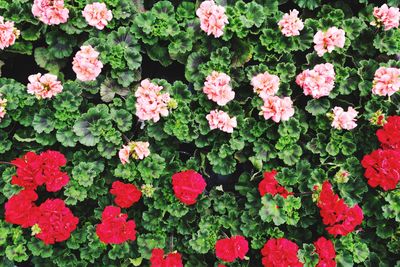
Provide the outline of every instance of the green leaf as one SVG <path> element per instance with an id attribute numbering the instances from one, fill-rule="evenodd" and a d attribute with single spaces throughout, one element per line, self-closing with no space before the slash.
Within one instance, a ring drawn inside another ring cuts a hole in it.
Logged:
<path id="1" fill-rule="evenodd" d="M 35 114 L 32 124 L 33 127 L 37 133 L 41 133 L 43 132 L 48 134 L 54 130 L 55 123 L 54 120 L 54 113 L 49 109 L 41 109 L 39 113 Z"/>

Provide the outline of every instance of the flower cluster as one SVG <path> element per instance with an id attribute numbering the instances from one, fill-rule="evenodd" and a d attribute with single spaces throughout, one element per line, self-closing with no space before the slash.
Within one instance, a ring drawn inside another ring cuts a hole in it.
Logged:
<path id="1" fill-rule="evenodd" d="M 183 203 L 187 205 L 191 205 L 196 203 L 197 197 L 203 192 L 206 187 L 206 183 L 204 179 L 200 174 L 193 170 L 189 170 L 176 173 L 172 176 L 172 183 L 175 196 Z"/>
<path id="2" fill-rule="evenodd" d="M 400 12 L 398 7 L 390 7 L 386 4 L 384 4 L 380 7 L 374 7 L 373 15 L 374 15 L 376 21 L 372 22 L 371 24 L 379 27 L 383 26 L 385 31 L 387 31 L 394 28 L 399 28 Z"/>
<path id="3" fill-rule="evenodd" d="M 169 93 L 161 93 L 161 91 L 164 88 L 153 83 L 148 79 L 144 79 L 146 80 L 141 81 L 140 85 L 134 94 L 137 98 L 136 105 L 136 115 L 141 121 L 153 120 L 154 123 L 160 120 L 160 116 L 164 117 L 168 116 L 169 112 L 169 104 L 171 100 Z"/>
<path id="4" fill-rule="evenodd" d="M 230 101 L 234 99 L 235 93 L 230 85 L 230 78 L 227 74 L 215 71 L 213 71 L 210 75 L 206 77 L 206 80 L 204 84 L 203 91 L 207 96 L 211 100 L 215 102 L 220 106 L 224 106 Z"/>
<path id="5" fill-rule="evenodd" d="M 290 97 L 285 97 L 281 98 L 277 96 L 270 96 L 264 101 L 264 105 L 261 108 L 260 115 L 263 115 L 266 120 L 271 119 L 275 122 L 277 123 L 281 121 L 286 121 L 290 119 L 294 114 L 293 102 L 292 101 Z"/>
<path id="6" fill-rule="evenodd" d="M 141 192 L 135 185 L 131 184 L 126 184 L 119 181 L 115 181 L 114 183 L 113 181 L 112 187 L 110 191 L 111 194 L 115 196 L 115 200 L 114 200 L 117 205 L 122 208 L 128 208 L 132 206 L 132 205 L 140 200 L 141 196 Z"/>
<path id="7" fill-rule="evenodd" d="M 184 266 L 182 262 L 182 257 L 180 253 L 176 252 L 169 253 L 168 255 L 164 255 L 164 250 L 159 248 L 154 248 L 151 255 L 150 262 L 151 263 L 150 267 L 182 267 Z"/>
<path id="8" fill-rule="evenodd" d="M 270 96 L 274 96 L 278 91 L 280 83 L 280 80 L 278 76 L 267 73 L 269 72 L 266 72 L 258 74 L 251 79 L 251 84 L 253 87 L 255 93 L 257 93 L 265 102 Z"/>
<path id="9" fill-rule="evenodd" d="M 223 31 L 226 24 L 228 24 L 228 18 L 225 14 L 225 8 L 221 6 L 216 4 L 213 0 L 208 0 L 201 3 L 199 8 L 197 9 L 196 14 L 200 20 L 200 28 L 204 31 L 209 35 L 213 35 L 217 38 L 223 35 Z"/>
<path id="10" fill-rule="evenodd" d="M 1 97 L 3 96 L 0 93 L 0 123 L 2 118 L 3 119 L 5 117 L 6 113 L 7 99 Z"/>
<path id="11" fill-rule="evenodd" d="M 316 267 L 336 267 L 336 260 L 335 262 L 336 253 L 334 245 L 332 241 L 327 239 L 323 237 L 320 237 L 314 244 L 317 253 L 319 258 L 319 261 Z"/>
<path id="12" fill-rule="evenodd" d="M 226 112 L 219 110 L 215 109 L 217 110 L 213 110 L 205 117 L 208 121 L 211 130 L 217 129 L 217 128 L 222 131 L 229 133 L 233 133 L 233 129 L 237 127 L 237 122 L 236 117 L 230 117 Z"/>
<path id="13" fill-rule="evenodd" d="M 96 233 L 99 238 L 103 243 L 110 244 L 120 244 L 130 240 L 133 241 L 136 239 L 136 225 L 134 220 L 127 220 L 128 216 L 127 214 L 121 213 L 121 208 L 112 206 L 106 206 L 102 213 L 102 219 L 101 223 L 97 225 L 96 229 Z"/>
<path id="14" fill-rule="evenodd" d="M 331 126 L 337 129 L 342 129 L 349 130 L 354 129 L 357 125 L 356 120 L 357 122 L 356 116 L 357 118 L 358 113 L 354 108 L 350 107 L 349 106 L 347 111 L 344 111 L 344 109 L 340 107 L 336 107 L 332 109 L 333 115 L 333 120 Z"/>
<path id="15" fill-rule="evenodd" d="M 137 141 L 135 142 L 130 142 L 126 145 L 124 145 L 122 149 L 120 149 L 119 153 L 119 157 L 122 164 L 130 163 L 129 162 L 129 158 L 131 157 L 135 159 L 139 159 L 141 160 L 150 155 L 150 151 L 149 148 L 150 144 L 147 142 Z"/>
<path id="16" fill-rule="evenodd" d="M 326 52 L 330 53 L 336 48 L 343 48 L 345 43 L 345 31 L 336 27 L 332 27 L 327 30 L 328 31 L 323 31 L 319 30 L 314 36 L 314 48 L 317 53 L 320 57 L 324 55 Z"/>
<path id="17" fill-rule="evenodd" d="M 94 2 L 94 3 L 86 5 L 83 11 L 82 12 L 83 17 L 84 17 L 90 26 L 93 26 L 100 30 L 104 29 L 104 28 L 112 18 L 112 13 L 110 9 L 109 11 L 104 3 Z"/>
<path id="18" fill-rule="evenodd" d="M 335 235 L 342 235 L 344 236 L 353 231 L 356 227 L 362 223 L 363 219 L 363 213 L 360 207 L 356 205 L 351 208 L 346 205 L 343 199 L 339 199 L 339 196 L 332 191 L 332 186 L 329 181 L 325 181 L 322 185 L 322 189 L 320 193 L 317 205 L 320 209 L 320 213 L 322 217 L 324 224 L 328 226 L 326 229 L 330 234 Z"/>
<path id="19" fill-rule="evenodd" d="M 27 91 L 28 93 L 36 96 L 36 98 L 41 99 L 49 99 L 53 97 L 62 92 L 63 88 L 61 82 L 57 80 L 57 76 L 54 75 L 49 73 L 43 75 L 40 73 L 34 75 L 30 75 L 28 78 L 29 82 L 27 86 Z"/>
<path id="20" fill-rule="evenodd" d="M 56 25 L 67 22 L 69 15 L 69 11 L 64 5 L 64 0 L 34 0 L 32 7 L 32 14 L 45 24 L 50 25 Z"/>
<path id="21" fill-rule="evenodd" d="M 334 86 L 335 77 L 335 73 L 333 65 L 329 63 L 321 64 L 316 65 L 312 70 L 308 69 L 305 70 L 296 77 L 296 83 L 302 88 L 305 95 L 311 95 L 315 99 L 317 99 L 324 96 L 328 96 L 331 91 L 333 90 Z"/>
<path id="22" fill-rule="evenodd" d="M 16 40 L 19 36 L 20 35 L 20 31 L 16 28 L 14 26 L 14 22 L 10 21 L 4 21 L 4 17 L 0 16 L 0 49 L 2 50 L 14 44 Z"/>
<path id="23" fill-rule="evenodd" d="M 81 46 L 79 51 L 78 51 L 73 59 L 72 66 L 73 64 L 73 70 L 76 74 L 78 80 L 83 81 L 95 81 L 98 76 L 101 72 L 103 65 L 101 61 L 98 58 L 100 54 L 90 45 L 85 46 Z"/>
<path id="24" fill-rule="evenodd" d="M 216 252 L 216 256 L 220 259 L 226 262 L 232 262 L 236 260 L 237 259 L 244 259 L 249 249 L 248 242 L 243 236 L 232 236 L 231 238 L 227 238 L 221 239 L 216 242 L 215 248 Z"/>
<path id="25" fill-rule="evenodd" d="M 383 96 L 390 96 L 399 91 L 400 89 L 400 69 L 398 68 L 393 68 L 381 67 L 376 70 L 374 78 L 373 83 L 372 93 L 376 95 Z"/>
<path id="26" fill-rule="evenodd" d="M 260 195 L 263 196 L 266 194 L 272 194 L 270 195 L 274 196 L 277 194 L 281 195 L 282 197 L 287 198 L 287 196 L 291 195 L 293 193 L 288 192 L 288 190 L 284 187 L 280 185 L 279 184 L 275 177 L 277 173 L 276 169 L 269 172 L 264 172 L 264 176 L 263 180 L 259 183 L 258 188 Z"/>
<path id="27" fill-rule="evenodd" d="M 304 265 L 298 259 L 297 255 L 299 248 L 296 243 L 284 238 L 279 238 L 277 239 L 269 239 L 265 244 L 261 251 L 262 257 L 262 263 L 264 267 L 280 266 L 301 267 Z"/>
<path id="28" fill-rule="evenodd" d="M 300 31 L 304 28 L 304 24 L 302 20 L 298 17 L 299 11 L 295 9 L 290 11 L 290 13 L 285 13 L 282 18 L 278 23 L 278 25 L 283 35 L 287 37 L 300 35 Z"/>
<path id="29" fill-rule="evenodd" d="M 10 223 L 19 225 L 24 228 L 33 226 L 36 222 L 36 213 L 37 208 L 34 203 L 38 198 L 38 196 L 34 190 L 30 190 L 26 189 L 21 191 L 17 194 L 13 196 L 9 199 L 5 205 L 5 220 Z"/>
<path id="30" fill-rule="evenodd" d="M 384 149 L 391 149 L 400 150 L 400 116 L 389 116 L 387 119 L 386 123 L 384 124 L 382 129 L 379 129 L 376 133 L 377 136 L 379 141 L 380 141 L 381 145 Z"/>

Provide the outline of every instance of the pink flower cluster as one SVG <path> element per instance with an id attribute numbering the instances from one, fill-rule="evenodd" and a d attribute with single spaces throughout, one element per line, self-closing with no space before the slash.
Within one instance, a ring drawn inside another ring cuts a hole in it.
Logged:
<path id="1" fill-rule="evenodd" d="M 220 130 L 228 133 L 232 133 L 233 129 L 237 127 L 237 124 L 236 117 L 229 117 L 229 116 L 226 112 L 222 111 L 215 109 L 217 110 L 212 110 L 206 117 L 208 121 L 211 130 L 219 128 Z"/>
<path id="2" fill-rule="evenodd" d="M 269 96 L 268 98 L 264 100 L 264 104 L 261 108 L 260 116 L 261 115 L 263 115 L 266 120 L 271 119 L 275 122 L 278 123 L 281 121 L 286 121 L 294 115 L 294 112 L 293 103 L 290 97 L 285 97 L 281 98 L 277 96 Z"/>
<path id="3" fill-rule="evenodd" d="M 290 13 L 285 13 L 282 18 L 278 23 L 278 25 L 283 35 L 287 37 L 300 35 L 300 32 L 304 27 L 303 21 L 299 18 L 298 17 L 299 12 L 295 9 L 290 11 Z"/>
<path id="4" fill-rule="evenodd" d="M 129 145 L 124 145 L 122 149 L 120 149 L 119 153 L 119 157 L 121 161 L 122 165 L 123 164 L 129 163 L 129 158 L 131 157 L 135 159 L 139 159 L 141 160 L 150 155 L 149 144 L 148 142 L 144 142 L 139 141 L 135 142 L 131 142 L 127 144 Z"/>
<path id="5" fill-rule="evenodd" d="M 60 81 L 57 80 L 57 76 L 53 75 L 49 73 L 42 76 L 42 75 L 43 74 L 40 73 L 33 75 L 29 75 L 28 79 L 30 83 L 27 86 L 27 91 L 28 93 L 36 96 L 36 98 L 41 99 L 49 99 L 55 96 L 63 90 L 63 87 Z"/>
<path id="6" fill-rule="evenodd" d="M 69 15 L 69 10 L 64 7 L 64 0 L 34 0 L 32 8 L 32 14 L 45 24 L 50 25 L 56 25 L 67 22 Z"/>
<path id="7" fill-rule="evenodd" d="M 104 29 L 104 28 L 113 17 L 110 9 L 109 11 L 104 3 L 94 2 L 94 3 L 86 5 L 86 6 L 82 12 L 83 17 L 84 17 L 90 26 L 93 26 L 100 30 Z"/>
<path id="8" fill-rule="evenodd" d="M 207 76 L 204 84 L 203 91 L 208 97 L 211 100 L 215 102 L 220 106 L 224 106 L 230 101 L 234 99 L 235 93 L 230 85 L 231 78 L 226 74 L 221 72 L 214 71 L 209 75 Z"/>
<path id="9" fill-rule="evenodd" d="M 94 81 L 98 76 L 101 72 L 103 66 L 102 62 L 98 59 L 99 53 L 90 45 L 85 46 L 81 46 L 80 51 L 78 51 L 73 59 L 73 71 L 77 74 L 77 79 L 81 81 Z"/>
<path id="10" fill-rule="evenodd" d="M 16 40 L 19 36 L 20 35 L 20 31 L 14 27 L 14 22 L 10 21 L 4 21 L 4 17 L 0 16 L 0 49 L 2 50 L 14 44 Z"/>
<path id="11" fill-rule="evenodd" d="M 200 7 L 197 9 L 196 14 L 199 17 L 201 25 L 201 29 L 209 35 L 213 34 L 217 38 L 223 35 L 223 31 L 226 24 L 228 24 L 228 19 L 225 13 L 225 7 L 215 4 L 214 0 L 208 0 L 210 1 L 205 1 L 201 3 Z"/>
<path id="12" fill-rule="evenodd" d="M 317 99 L 324 96 L 328 96 L 331 91 L 333 90 L 334 86 L 335 77 L 335 73 L 333 65 L 329 63 L 319 64 L 315 66 L 312 70 L 306 69 L 296 77 L 296 83 L 302 88 L 305 95 L 310 95 L 314 98 Z"/>
<path id="13" fill-rule="evenodd" d="M 6 113 L 7 99 L 1 97 L 3 96 L 0 94 L 0 121 L 1 123 L 1 119 L 5 117 Z"/>
<path id="14" fill-rule="evenodd" d="M 318 55 L 319 57 L 323 56 L 326 52 L 331 53 L 336 47 L 341 48 L 343 48 L 345 43 L 345 31 L 336 27 L 331 27 L 326 31 L 324 32 L 320 30 L 314 35 L 314 39 L 313 40 L 315 44 L 314 48 Z"/>
<path id="15" fill-rule="evenodd" d="M 164 88 L 153 83 L 148 79 L 144 79 L 141 83 L 137 90 L 136 89 L 135 96 L 137 97 L 136 108 L 136 115 L 140 120 L 144 121 L 149 120 L 153 120 L 154 123 L 160 120 L 160 116 L 164 117 L 168 116 L 169 112 L 168 108 L 168 104 L 171 100 L 169 93 L 161 93 L 161 91 Z"/>
<path id="16" fill-rule="evenodd" d="M 383 25 L 385 31 L 389 30 L 393 28 L 399 28 L 400 12 L 398 7 L 391 7 L 389 8 L 387 4 L 383 4 L 380 8 L 378 7 L 374 7 L 374 9 L 373 14 L 376 20 L 376 21 L 371 23 L 372 25 L 376 25 L 379 27 Z"/>
<path id="17" fill-rule="evenodd" d="M 400 69 L 396 68 L 386 67 L 380 67 L 380 68 L 376 70 L 374 78 L 373 83 L 372 93 L 376 95 L 385 96 L 390 96 L 399 91 L 400 87 Z"/>
<path id="18" fill-rule="evenodd" d="M 337 129 L 342 129 L 349 130 L 354 129 L 357 125 L 356 120 L 357 122 L 356 116 L 357 118 L 358 113 L 354 108 L 350 107 L 349 106 L 347 112 L 345 112 L 343 108 L 339 107 L 335 107 L 332 111 L 333 111 L 333 115 L 334 117 L 331 126 Z"/>
<path id="19" fill-rule="evenodd" d="M 251 83 L 254 89 L 254 92 L 258 94 L 264 101 L 270 96 L 274 96 L 278 91 L 280 83 L 280 80 L 278 76 L 270 74 L 266 71 L 266 72 L 258 74 L 252 78 Z"/>

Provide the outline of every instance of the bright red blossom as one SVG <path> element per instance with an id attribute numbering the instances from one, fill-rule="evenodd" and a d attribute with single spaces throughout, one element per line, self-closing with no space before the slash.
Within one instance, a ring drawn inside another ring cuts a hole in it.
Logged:
<path id="1" fill-rule="evenodd" d="M 40 229 L 40 233 L 36 234 L 36 237 L 42 240 L 46 244 L 53 244 L 56 242 L 61 242 L 67 240 L 70 236 L 71 232 L 75 230 L 79 220 L 78 218 L 74 216 L 68 207 L 66 207 L 64 201 L 60 199 L 48 199 L 38 207 L 37 214 L 36 223 Z"/>
<path id="2" fill-rule="evenodd" d="M 183 172 L 176 173 L 172 176 L 172 180 L 173 188 L 175 195 L 180 201 L 187 205 L 191 205 L 196 203 L 197 197 L 203 192 L 206 187 L 206 183 L 204 179 L 200 174 L 193 170 L 181 171 Z"/>
<path id="3" fill-rule="evenodd" d="M 112 187 L 110 191 L 111 194 L 116 196 L 115 201 L 115 202 L 119 207 L 124 208 L 128 208 L 140 200 L 141 196 L 141 192 L 135 185 L 131 184 L 126 184 L 119 181 L 115 181 L 114 183 L 113 181 Z"/>
<path id="4" fill-rule="evenodd" d="M 389 116 L 386 123 L 384 124 L 383 128 L 378 130 L 376 134 L 378 138 L 381 143 L 381 146 L 385 149 L 394 149 L 399 150 L 400 148 L 400 116 Z"/>
<path id="5" fill-rule="evenodd" d="M 182 259 L 181 254 L 177 252 L 169 253 L 169 254 L 165 256 L 164 254 L 164 250 L 159 248 L 156 248 L 152 250 L 152 254 L 150 259 L 150 263 L 151 263 L 150 267 L 183 267 Z"/>
<path id="6" fill-rule="evenodd" d="M 33 190 L 24 190 L 13 196 L 6 202 L 5 207 L 5 220 L 10 223 L 19 225 L 25 228 L 30 227 L 34 225 L 36 221 L 36 213 L 37 207 L 33 202 L 37 200 L 38 196 Z"/>
<path id="7" fill-rule="evenodd" d="M 242 236 L 233 236 L 230 238 L 225 238 L 217 241 L 215 246 L 216 252 L 216 256 L 220 259 L 226 262 L 232 262 L 236 260 L 237 258 L 244 259 L 244 258 L 247 253 L 249 249 L 248 245 L 248 241 Z"/>
<path id="8" fill-rule="evenodd" d="M 102 220 L 101 224 L 98 224 L 96 228 L 96 233 L 101 241 L 107 244 L 120 244 L 130 240 L 134 241 L 136 238 L 136 225 L 134 220 L 128 220 L 127 222 L 128 215 L 121 213 L 121 208 L 112 206 L 107 206 L 104 210 L 102 214 Z"/>
<path id="9" fill-rule="evenodd" d="M 335 235 L 342 235 L 344 236 L 353 231 L 356 227 L 362 223 L 363 217 L 363 213 L 360 207 L 356 205 L 350 208 L 345 204 L 343 199 L 339 199 L 339 196 L 333 192 L 331 184 L 327 181 L 325 181 L 322 186 L 317 205 L 320 209 L 320 214 L 323 219 L 323 223 L 328 226 L 326 229 L 330 234 Z"/>
<path id="10" fill-rule="evenodd" d="M 277 173 L 276 169 L 271 171 L 269 172 L 264 172 L 264 178 L 259 184 L 258 188 L 261 196 L 263 196 L 268 193 L 274 196 L 277 194 L 281 195 L 282 197 L 287 198 L 287 196 L 292 195 L 292 193 L 289 193 L 283 186 L 279 185 L 279 184 L 275 177 Z"/>
<path id="11" fill-rule="evenodd" d="M 297 255 L 299 248 L 296 243 L 284 238 L 277 239 L 272 239 L 268 240 L 261 251 L 262 257 L 262 263 L 264 267 L 301 267 L 304 265 L 298 259 Z"/>
<path id="12" fill-rule="evenodd" d="M 336 253 L 333 242 L 323 237 L 320 237 L 314 244 L 317 253 L 319 257 L 319 261 L 316 267 L 336 267 L 336 260 L 335 262 Z"/>

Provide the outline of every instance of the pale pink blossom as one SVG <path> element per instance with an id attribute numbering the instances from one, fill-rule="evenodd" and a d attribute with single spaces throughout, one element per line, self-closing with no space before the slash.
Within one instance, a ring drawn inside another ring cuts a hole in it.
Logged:
<path id="1" fill-rule="evenodd" d="M 300 35 L 300 32 L 304 27 L 303 21 L 298 17 L 299 12 L 295 9 L 291 10 L 289 14 L 285 13 L 282 18 L 278 23 L 278 25 L 283 35 L 288 36 L 286 37 L 292 36 L 296 36 Z"/>
<path id="2" fill-rule="evenodd" d="M 19 36 L 20 35 L 20 31 L 14 27 L 14 22 L 10 21 L 4 21 L 4 17 L 0 16 L 0 49 L 2 50 L 14 44 L 16 40 Z"/>
<path id="3" fill-rule="evenodd" d="M 64 0 L 34 0 L 32 8 L 32 14 L 45 24 L 52 25 L 56 25 L 67 22 L 69 15 L 69 10 L 64 7 Z"/>
<path id="4" fill-rule="evenodd" d="M 95 3 L 90 4 L 86 5 L 86 6 L 82 12 L 83 17 L 85 18 L 89 25 L 94 26 L 98 29 L 100 30 L 104 29 L 104 28 L 112 18 L 112 13 L 110 9 L 109 11 L 104 3 L 95 2 Z"/>
<path id="5" fill-rule="evenodd" d="M 49 73 L 43 75 L 40 73 L 37 74 L 28 76 L 28 79 L 30 83 L 27 85 L 27 91 L 28 93 L 36 96 L 36 98 L 41 99 L 49 99 L 53 97 L 62 92 L 63 88 L 61 82 L 57 80 L 57 76 L 54 75 Z"/>
<path id="6" fill-rule="evenodd" d="M 333 65 L 329 63 L 319 64 L 315 66 L 312 70 L 306 69 L 296 77 L 296 83 L 302 88 L 305 95 L 310 95 L 314 98 L 317 99 L 324 96 L 328 96 L 333 89 L 334 88 L 335 74 Z"/>
<path id="7" fill-rule="evenodd" d="M 169 112 L 168 105 L 172 99 L 170 97 L 169 93 L 160 93 L 164 88 L 153 83 L 148 79 L 144 79 L 141 83 L 137 90 L 136 89 L 135 95 L 137 98 L 136 105 L 136 115 L 141 121 L 152 120 L 155 122 L 159 121 L 161 116 L 164 117 L 168 116 Z"/>
<path id="8" fill-rule="evenodd" d="M 83 81 L 91 81 L 95 80 L 101 72 L 103 66 L 102 62 L 98 59 L 99 53 L 90 45 L 85 46 L 81 46 L 81 50 L 77 52 L 72 62 L 73 66 L 73 70 L 76 74 L 78 80 Z"/>
<path id="9" fill-rule="evenodd" d="M 150 143 L 146 142 L 136 141 L 138 142 L 133 142 L 131 145 L 132 148 L 133 146 L 133 152 L 132 154 L 133 158 L 138 159 L 143 159 L 148 156 L 150 155 L 149 144 Z"/>
<path id="10" fill-rule="evenodd" d="M 388 67 L 390 68 L 384 67 L 380 67 L 380 68 L 376 70 L 374 78 L 373 83 L 372 93 L 376 95 L 385 96 L 390 96 L 399 91 L 400 87 L 400 69 L 396 68 Z"/>
<path id="11" fill-rule="evenodd" d="M 276 94 L 279 88 L 280 82 L 280 80 L 278 76 L 269 74 L 268 72 L 264 72 L 264 73 L 257 74 L 257 75 L 253 77 L 251 81 L 251 85 L 253 86 L 254 92 L 258 94 L 264 100 L 270 96 L 272 96 Z"/>
<path id="12" fill-rule="evenodd" d="M 7 99 L 1 97 L 3 96 L 0 93 L 0 123 L 2 118 L 3 119 L 5 117 L 6 113 Z"/>
<path id="13" fill-rule="evenodd" d="M 331 53 L 336 47 L 341 48 L 343 48 L 345 43 L 345 31 L 336 27 L 331 27 L 326 31 L 324 32 L 320 30 L 314 35 L 314 39 L 313 40 L 315 44 L 314 48 L 317 52 L 318 56 L 323 56 L 326 52 Z"/>
<path id="14" fill-rule="evenodd" d="M 292 101 L 289 97 L 285 97 L 281 98 L 277 96 L 269 96 L 264 100 L 264 104 L 261 108 L 260 116 L 261 115 L 263 115 L 266 120 L 271 119 L 275 122 L 278 123 L 281 121 L 286 121 L 290 119 L 294 114 L 293 102 Z"/>
<path id="15" fill-rule="evenodd" d="M 217 129 L 217 128 L 222 131 L 229 133 L 233 133 L 233 129 L 237 127 L 237 122 L 236 117 L 230 117 L 226 112 L 222 111 L 215 109 L 217 110 L 213 110 L 205 117 L 208 121 L 211 130 Z"/>
<path id="16" fill-rule="evenodd" d="M 128 145 L 124 145 L 122 149 L 120 149 L 118 155 L 120 160 L 123 165 L 127 163 L 129 163 L 129 159 L 131 151 L 130 146 Z"/>
<path id="17" fill-rule="evenodd" d="M 225 14 L 225 7 L 218 5 L 212 0 L 208 1 L 203 1 L 198 9 L 197 8 L 196 15 L 199 16 L 201 29 L 209 35 L 213 34 L 217 38 L 223 35 L 223 31 L 226 24 L 228 24 L 228 18 Z"/>
<path id="18" fill-rule="evenodd" d="M 226 74 L 215 71 L 213 71 L 210 75 L 206 77 L 206 80 L 204 84 L 203 91 L 208 97 L 211 100 L 215 102 L 220 106 L 224 106 L 230 101 L 234 99 L 235 93 L 230 85 L 231 78 Z"/>
<path id="19" fill-rule="evenodd" d="M 358 113 L 354 108 L 350 107 L 347 108 L 349 109 L 345 112 L 343 108 L 339 107 L 335 107 L 332 111 L 333 111 L 333 120 L 331 126 L 337 129 L 342 129 L 349 130 L 354 129 L 357 125 L 356 120 L 357 122 L 356 116 L 357 118 Z"/>
<path id="20" fill-rule="evenodd" d="M 376 20 L 376 21 L 371 23 L 372 25 L 376 25 L 379 27 L 383 25 L 385 31 L 389 30 L 393 28 L 398 28 L 399 26 L 400 16 L 400 12 L 398 7 L 391 7 L 389 8 L 387 4 L 383 4 L 380 8 L 378 7 L 374 7 L 374 9 L 373 14 Z"/>

